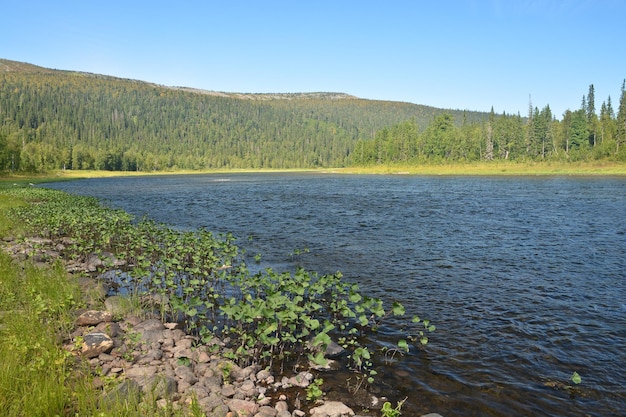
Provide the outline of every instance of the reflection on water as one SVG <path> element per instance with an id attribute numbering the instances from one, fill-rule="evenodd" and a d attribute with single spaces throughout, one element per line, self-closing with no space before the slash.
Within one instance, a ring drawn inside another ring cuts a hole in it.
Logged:
<path id="1" fill-rule="evenodd" d="M 564 415 L 621 415 L 626 407 L 626 220 L 626 178 L 512 178 L 368 176 L 342 176 L 314 174 L 231 174 L 198 176 L 103 179 L 54 184 L 54 188 L 103 198 L 116 207 L 182 228 L 204 227 L 217 232 L 233 232 L 251 256 L 262 253 L 261 267 L 272 266 L 276 271 L 300 265 L 323 273 L 341 270 L 347 280 L 358 282 L 364 292 L 389 300 L 404 302 L 408 313 L 428 317 L 438 326 L 428 346 L 392 363 L 379 379 L 384 393 L 396 398 L 410 397 L 404 408 L 408 416 L 427 411 L 459 416 Z M 392 325 L 382 331 L 374 342 L 381 344 L 401 334 L 400 327 Z M 569 376 L 575 371 L 582 375 L 582 385 L 567 389 Z M 306 248 L 311 252 L 293 257 L 293 250 Z"/>

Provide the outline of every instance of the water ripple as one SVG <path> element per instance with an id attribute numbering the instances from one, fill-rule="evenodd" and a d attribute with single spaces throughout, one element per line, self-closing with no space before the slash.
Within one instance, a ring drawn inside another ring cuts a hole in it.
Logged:
<path id="1" fill-rule="evenodd" d="M 216 232 L 233 232 L 251 255 L 261 253 L 267 266 L 291 268 L 297 263 L 322 273 L 340 271 L 372 295 L 404 303 L 408 313 L 430 317 L 438 327 L 426 349 L 414 349 L 411 354 L 385 368 L 380 382 L 387 395 L 410 396 L 405 409 L 409 415 L 432 411 L 459 416 L 539 416 L 622 415 L 626 405 L 626 203 L 626 181 L 622 178 L 453 178 L 271 174 L 222 174 L 215 176 L 156 177 L 88 180 L 57 184 L 53 187 L 106 199 L 117 207 L 183 228 L 205 227 Z M 391 344 L 402 331 L 392 323 L 372 341 L 380 345 Z M 575 370 L 583 376 L 582 385 L 567 389 L 569 377 Z M 294 249 L 311 248 L 311 252 L 295 259 L 288 256 Z"/>

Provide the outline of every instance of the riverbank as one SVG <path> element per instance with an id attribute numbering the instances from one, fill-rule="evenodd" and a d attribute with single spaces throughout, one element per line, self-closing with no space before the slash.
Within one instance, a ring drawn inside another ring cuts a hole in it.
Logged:
<path id="1" fill-rule="evenodd" d="M 112 228 L 111 224 L 120 225 L 131 219 L 117 211 L 99 212 L 89 199 L 67 197 L 63 194 L 30 187 L 19 187 L 6 194 L 0 193 L 3 239 L 6 252 L 12 256 L 13 261 L 2 255 L 14 285 L 2 285 L 7 291 L 42 274 L 46 278 L 37 280 L 42 288 L 23 292 L 19 301 L 24 310 L 30 310 L 30 304 L 37 313 L 26 318 L 29 322 L 49 321 L 50 305 L 61 305 L 52 313 L 60 318 L 53 331 L 48 328 L 28 332 L 49 339 L 48 353 L 41 355 L 36 369 L 58 380 L 61 386 L 56 392 L 56 405 L 45 406 L 39 415 L 65 415 L 64 412 L 88 415 L 171 415 L 175 416 L 204 415 L 277 417 L 355 415 L 342 398 L 335 398 L 323 386 L 322 375 L 312 369 L 289 368 L 277 375 L 272 367 L 253 362 L 240 367 L 237 361 L 246 357 L 238 356 L 229 340 L 235 336 L 218 337 L 214 334 L 183 331 L 190 321 L 174 321 L 165 311 L 175 302 L 173 293 L 166 299 L 163 292 L 150 292 L 134 297 L 118 297 L 105 285 L 125 267 L 139 259 L 121 259 L 97 246 L 85 246 L 102 243 L 102 235 L 79 236 L 59 216 L 78 207 L 87 207 L 87 211 L 68 215 L 71 222 L 92 217 L 93 223 L 76 225 L 76 231 L 94 229 L 94 225 L 102 225 L 100 232 L 127 230 Z M 16 391 L 9 381 L 16 378 L 24 382 L 21 393 L 3 415 L 19 415 L 20 404 L 28 401 L 29 378 L 38 378 L 36 371 L 25 378 L 19 369 L 32 367 L 33 357 L 16 355 L 17 366 L 8 366 L 18 372 L 11 376 L 5 368 L 0 377 L 0 392 Z M 25 315 L 15 313 L 15 303 L 6 302 L 11 297 L 3 297 L 0 304 L 4 333 L 2 350 L 9 352 L 19 338 Z M 358 411 L 369 414 L 383 406 L 385 398 L 367 395 L 360 400 Z M 36 212 L 6 214 L 8 209 L 30 205 L 38 201 Z M 61 302 L 50 303 L 45 298 L 45 292 L 62 288 Z M 34 346 L 43 346 L 41 341 L 20 341 L 20 350 L 27 351 Z M 77 383 L 85 389 L 73 396 L 68 394 Z M 32 401 L 37 402 L 47 395 L 44 387 Z M 198 248 L 186 234 L 186 241 L 193 251 Z M 263 329 L 259 337 L 274 335 L 272 330 Z M 158 229 L 156 234 L 171 233 L 164 229 Z M 220 250 L 232 250 L 228 245 L 222 245 Z M 186 310 L 190 318 L 199 314 Z M 118 237 L 114 234 L 106 237 L 109 241 Z M 101 412 L 104 403 L 110 412 Z M 105 218 L 112 218 L 113 224 L 106 223 Z M 175 253 L 170 253 L 170 258 L 177 259 Z M 58 234 L 58 225 L 65 232 Z M 221 258 L 218 265 L 227 265 Z M 20 218 L 21 225 L 12 224 Z M 309 318 L 310 327 L 317 328 Z"/>
<path id="2" fill-rule="evenodd" d="M 498 161 L 463 164 L 385 165 L 378 165 L 336 168 L 301 169 L 232 169 L 150 171 L 146 172 L 138 171 L 69 170 L 60 170 L 48 173 L 34 174 L 7 175 L 0 177 L 0 185 L 14 183 L 18 184 L 31 183 L 35 184 L 53 181 L 59 181 L 79 179 L 136 176 L 181 175 L 192 175 L 230 173 L 297 173 L 302 172 L 368 175 L 416 175 L 439 176 L 626 176 L 626 163 L 610 162 L 606 161 L 596 162 L 555 162 L 551 161 L 542 163 L 533 162 L 529 163 L 503 162 Z"/>
<path id="3" fill-rule="evenodd" d="M 353 174 L 389 174 L 412 175 L 447 176 L 626 176 L 626 164 L 613 162 L 573 162 L 569 163 L 553 162 L 538 163 L 494 162 L 480 162 L 482 163 L 459 164 L 398 165 L 377 165 L 362 167 L 352 167 L 336 169 L 330 172 Z"/>

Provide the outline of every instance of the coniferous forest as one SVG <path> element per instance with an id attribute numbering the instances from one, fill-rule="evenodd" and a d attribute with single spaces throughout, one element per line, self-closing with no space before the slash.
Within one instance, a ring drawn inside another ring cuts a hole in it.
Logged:
<path id="1" fill-rule="evenodd" d="M 528 115 L 514 115 L 443 109 L 402 102 L 368 100 L 337 93 L 250 94 L 210 92 L 179 87 L 167 87 L 145 82 L 87 73 L 46 69 L 29 64 L 0 59 L 0 172 L 41 172 L 53 169 L 143 171 L 179 169 L 258 168 L 306 168 L 399 163 L 412 164 L 485 161 L 494 160 L 531 161 L 626 160 L 626 96 L 623 82 L 618 108 L 614 109 L 610 96 L 603 102 L 598 112 L 592 84 L 576 110 L 555 116 L 548 105 L 540 109 L 529 104 Z"/>

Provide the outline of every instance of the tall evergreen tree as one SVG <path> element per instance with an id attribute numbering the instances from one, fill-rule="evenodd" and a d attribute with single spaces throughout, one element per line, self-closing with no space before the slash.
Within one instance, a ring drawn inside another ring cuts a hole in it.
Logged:
<path id="1" fill-rule="evenodd" d="M 596 146 L 597 142 L 598 119 L 595 108 L 595 91 L 594 86 L 592 83 L 589 87 L 589 91 L 587 97 L 587 121 L 589 132 L 589 142 L 591 146 Z"/>

